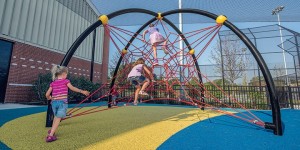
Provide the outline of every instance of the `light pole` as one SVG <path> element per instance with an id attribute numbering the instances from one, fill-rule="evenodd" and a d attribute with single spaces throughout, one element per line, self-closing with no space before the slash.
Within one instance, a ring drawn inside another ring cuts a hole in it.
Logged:
<path id="1" fill-rule="evenodd" d="M 179 76 L 180 80 L 180 84 L 182 84 L 183 80 L 184 73 L 183 68 L 182 64 L 183 66 L 184 64 L 184 53 L 183 44 L 183 40 L 180 36 L 181 41 L 180 39 L 179 43 L 179 47 L 180 51 L 181 51 L 179 55 L 180 55 L 180 59 L 179 61 L 180 65 L 181 65 L 179 69 L 180 69 L 180 74 Z M 179 29 L 181 32 L 181 33 L 183 32 L 182 17 L 182 13 L 179 13 Z M 180 88 L 180 98 L 182 97 L 186 97 L 184 95 L 184 92 L 182 86 Z M 182 9 L 182 0 L 178 0 L 178 5 L 179 9 Z"/>
<path id="2" fill-rule="evenodd" d="M 279 28 L 281 43 L 282 50 L 283 56 L 284 65 L 285 69 L 286 83 L 286 85 L 289 85 L 289 81 L 287 68 L 286 59 L 284 47 L 283 43 L 282 30 L 280 22 L 280 18 L 279 14 L 284 8 L 284 6 L 280 6 L 276 7 L 273 11 L 272 9 L 272 15 L 277 15 Z"/>

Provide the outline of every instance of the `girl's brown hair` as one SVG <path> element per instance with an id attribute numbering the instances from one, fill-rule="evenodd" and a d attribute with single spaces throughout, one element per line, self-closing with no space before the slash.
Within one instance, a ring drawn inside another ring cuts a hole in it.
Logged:
<path id="1" fill-rule="evenodd" d="M 146 61 L 142 58 L 140 58 L 132 65 L 135 66 L 139 64 L 144 64 L 145 62 Z"/>
<path id="2" fill-rule="evenodd" d="M 54 65 L 51 70 L 52 75 L 52 79 L 53 81 L 57 79 L 57 76 L 62 75 L 60 74 L 64 73 L 68 74 L 68 68 L 64 66 Z"/>

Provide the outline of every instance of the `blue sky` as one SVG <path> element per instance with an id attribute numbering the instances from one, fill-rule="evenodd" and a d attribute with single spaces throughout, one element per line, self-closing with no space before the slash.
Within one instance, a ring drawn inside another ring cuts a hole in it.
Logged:
<path id="1" fill-rule="evenodd" d="M 271 51 L 275 51 L 280 52 L 282 51 L 277 45 L 281 43 L 278 37 L 276 40 L 270 41 L 258 42 L 258 49 L 261 50 L 265 51 L 265 49 L 267 49 Z M 271 56 L 271 57 L 267 55 L 263 55 L 264 58 L 268 65 L 269 69 L 272 69 L 275 65 L 280 66 L 278 67 L 283 66 L 283 58 L 282 54 L 278 53 L 280 54 L 275 54 Z M 262 26 L 278 24 L 278 22 L 234 22 L 232 23 L 240 29 L 258 27 Z M 184 23 L 183 28 L 183 33 L 196 30 L 199 29 L 212 25 L 211 23 L 188 24 Z M 201 64 L 211 64 L 211 61 L 209 61 L 212 46 L 210 46 L 203 54 L 198 61 L 200 65 Z M 297 32 L 300 32 L 300 22 L 281 22 L 281 25 Z M 118 26 L 118 27 L 134 32 L 140 28 L 140 26 Z M 288 67 L 293 67 L 293 62 L 292 57 L 287 54 L 286 53 L 286 58 L 288 65 Z M 110 60 L 112 60 L 115 53 L 114 51 L 115 49 L 113 44 L 111 44 L 111 51 Z M 208 75 L 213 75 L 215 74 L 213 70 L 204 68 Z M 127 17 L 122 18 L 122 16 L 113 19 L 123 19 Z M 249 79 L 254 76 L 253 73 L 249 75 Z M 224 27 L 220 30 L 229 30 Z M 274 17 L 277 18 L 277 16 L 274 16 L 270 15 L 270 17 Z M 290 70 L 289 73 L 293 73 L 293 70 Z M 213 44 L 211 45 L 216 44 L 217 43 L 211 43 Z M 279 31 L 278 34 L 279 36 Z"/>

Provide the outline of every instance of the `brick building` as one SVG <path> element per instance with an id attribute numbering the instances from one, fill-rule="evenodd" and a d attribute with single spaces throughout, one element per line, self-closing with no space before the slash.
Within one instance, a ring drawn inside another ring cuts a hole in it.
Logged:
<path id="1" fill-rule="evenodd" d="M 89 0 L 2 0 L 0 3 L 0 102 L 6 103 L 11 102 L 15 103 L 22 102 L 30 102 L 34 93 L 31 91 L 33 84 L 39 73 L 43 73 L 50 72 L 52 65 L 60 64 L 66 52 L 79 35 L 88 27 L 97 20 L 100 15 Z M 93 36 L 92 34 L 87 37 L 74 54 L 68 66 L 70 74 L 87 77 L 89 79 L 93 75 L 93 82 L 99 82 L 106 83 L 108 71 L 108 39 L 104 37 L 104 32 L 102 28 L 97 28 L 95 32 L 96 33 L 95 46 L 94 65 L 93 72 L 91 72 L 91 63 L 93 44 Z"/>

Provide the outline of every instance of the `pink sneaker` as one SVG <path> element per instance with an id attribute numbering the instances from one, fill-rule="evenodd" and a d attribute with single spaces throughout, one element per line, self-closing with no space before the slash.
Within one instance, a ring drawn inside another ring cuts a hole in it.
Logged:
<path id="1" fill-rule="evenodd" d="M 165 44 L 163 47 L 162 45 L 162 49 L 163 49 L 165 54 L 169 54 L 169 50 L 168 52 L 167 48 Z"/>
<path id="2" fill-rule="evenodd" d="M 51 129 L 49 130 L 48 131 L 48 136 L 51 132 Z M 55 134 L 56 133 L 52 134 L 55 135 Z"/>
<path id="3" fill-rule="evenodd" d="M 143 91 L 140 91 L 139 94 L 142 95 L 148 96 L 149 94 Z"/>
<path id="4" fill-rule="evenodd" d="M 46 138 L 46 142 L 52 142 L 58 139 L 54 136 L 52 136 L 48 135 Z"/>

